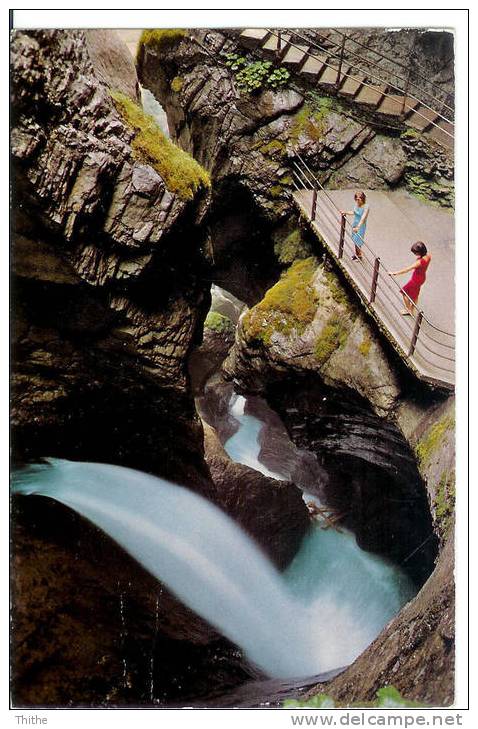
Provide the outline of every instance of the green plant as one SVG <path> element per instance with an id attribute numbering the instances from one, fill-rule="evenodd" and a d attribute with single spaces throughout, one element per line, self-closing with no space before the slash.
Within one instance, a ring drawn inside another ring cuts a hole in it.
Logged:
<path id="1" fill-rule="evenodd" d="M 249 63 L 240 70 L 236 75 L 237 84 L 239 88 L 249 92 L 260 90 L 269 74 L 272 63 L 268 61 L 257 61 L 255 62 Z"/>
<path id="2" fill-rule="evenodd" d="M 204 323 L 205 328 L 207 328 L 215 332 L 220 333 L 233 333 L 235 327 L 231 320 L 226 316 L 218 312 L 210 311 L 208 314 Z"/>
<path id="3" fill-rule="evenodd" d="M 229 67 L 232 71 L 237 71 L 244 67 L 247 63 L 247 59 L 235 53 L 229 53 L 225 55 L 227 60 L 226 59 L 225 65 Z"/>
<path id="4" fill-rule="evenodd" d="M 258 92 L 266 86 L 275 90 L 286 85 L 290 77 L 289 71 L 283 67 L 273 68 L 272 62 L 268 61 L 248 61 L 246 58 L 235 53 L 228 53 L 225 64 L 235 73 L 237 84 L 240 89 L 250 93 Z"/>
<path id="5" fill-rule="evenodd" d="M 320 708 L 324 709 L 337 708 L 426 708 L 426 705 L 417 702 L 412 700 L 405 699 L 394 686 L 387 686 L 379 689 L 376 694 L 376 700 L 369 702 L 355 702 L 351 704 L 336 704 L 333 698 L 326 694 L 319 694 L 308 699 L 304 700 L 286 700 L 283 704 L 284 708 Z"/>
<path id="6" fill-rule="evenodd" d="M 283 67 L 278 68 L 274 69 L 267 79 L 267 83 L 270 87 L 274 89 L 279 88 L 285 86 L 288 81 L 290 77 L 290 73 L 287 69 Z"/>
<path id="7" fill-rule="evenodd" d="M 162 177 L 168 190 L 184 200 L 192 199 L 199 188 L 207 188 L 211 185 L 209 173 L 193 158 L 170 141 L 163 133 L 153 117 L 145 114 L 142 108 L 125 95 L 118 91 L 112 91 L 111 95 L 118 110 L 127 124 L 134 129 L 135 135 L 131 145 L 136 158 L 143 162 L 152 166 Z"/>

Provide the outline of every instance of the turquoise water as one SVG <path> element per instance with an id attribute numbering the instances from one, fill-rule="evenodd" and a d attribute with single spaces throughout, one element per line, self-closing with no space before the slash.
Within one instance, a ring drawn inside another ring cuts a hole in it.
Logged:
<path id="1" fill-rule="evenodd" d="M 251 539 L 226 515 L 208 501 L 184 488 L 144 473 L 117 466 L 49 459 L 48 463 L 25 468 L 14 473 L 12 491 L 26 495 L 36 494 L 50 497 L 72 508 L 107 533 L 152 574 L 171 589 L 182 601 L 243 649 L 248 658 L 270 676 L 282 678 L 311 676 L 346 665 L 355 659 L 373 639 L 409 594 L 393 569 L 383 561 L 360 552 L 350 536 L 314 529 L 283 577 Z"/>
<path id="2" fill-rule="evenodd" d="M 233 393 L 230 403 L 230 411 L 239 424 L 238 431 L 224 443 L 224 448 L 232 460 L 259 471 L 265 475 L 280 480 L 284 480 L 281 475 L 268 469 L 258 458 L 260 450 L 260 446 L 258 438 L 263 424 L 258 418 L 244 413 L 246 400 L 243 396 Z"/>

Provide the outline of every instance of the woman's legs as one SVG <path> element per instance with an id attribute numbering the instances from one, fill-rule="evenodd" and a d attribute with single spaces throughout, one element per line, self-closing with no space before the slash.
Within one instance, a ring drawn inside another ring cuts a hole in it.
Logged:
<path id="1" fill-rule="evenodd" d="M 402 315 L 409 315 L 407 314 L 413 315 L 414 310 L 415 306 L 414 304 L 408 296 L 404 294 L 402 294 L 403 299 L 405 307 L 405 310 L 401 311 Z"/>

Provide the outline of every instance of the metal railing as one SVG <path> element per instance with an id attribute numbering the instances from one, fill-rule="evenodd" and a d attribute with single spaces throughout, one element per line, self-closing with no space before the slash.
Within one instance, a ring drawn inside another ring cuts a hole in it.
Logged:
<path id="1" fill-rule="evenodd" d="M 367 243 L 363 242 L 362 249 L 362 265 L 355 269 L 356 290 L 367 305 L 373 308 L 395 342 L 404 358 L 410 360 L 413 356 L 417 364 L 428 363 L 440 373 L 426 379 L 439 380 L 451 385 L 454 377 L 455 347 L 454 343 L 455 335 L 434 325 L 424 313 L 409 299 L 414 308 L 414 314 L 410 317 L 403 317 L 399 312 L 400 298 L 403 294 L 400 285 L 390 277 L 382 260 Z M 350 248 L 350 252 L 354 250 L 352 238 L 351 224 L 340 212 L 333 200 L 302 157 L 296 153 L 291 164 L 295 190 L 310 190 L 312 194 L 310 217 L 312 221 L 316 220 L 318 209 L 318 190 L 323 191 L 328 204 L 320 209 L 320 213 L 337 232 L 337 238 L 334 253 L 340 261 Z M 380 307 L 399 315 L 393 322 L 395 332 L 391 331 L 386 322 L 380 315 Z M 197 39 L 192 37 L 195 42 L 212 57 L 217 57 Z M 267 142 L 269 138 L 259 130 L 255 133 L 260 138 Z M 435 361 L 430 358 L 431 354 Z"/>
<path id="2" fill-rule="evenodd" d="M 420 72 L 416 67 L 408 66 L 398 60 L 359 41 L 338 29 L 332 30 L 341 37 L 341 42 L 337 43 L 314 28 L 306 37 L 294 30 L 294 35 L 319 48 L 325 48 L 312 40 L 311 36 L 320 38 L 324 42 L 330 56 L 330 45 L 340 50 L 334 52 L 334 56 L 346 61 L 352 57 L 357 61 L 378 70 L 377 74 L 384 83 L 388 83 L 390 74 L 403 84 L 397 83 L 397 87 L 405 94 L 414 89 L 411 93 L 423 102 L 423 95 L 427 96 L 431 104 L 436 108 L 440 106 L 446 120 L 452 123 L 454 107 L 447 103 L 449 99 L 453 101 L 453 95 L 443 89 Z M 376 56 L 377 60 L 361 55 L 359 51 L 351 49 L 350 45 L 362 48 Z M 384 60 L 392 65 L 392 70 L 381 65 Z M 414 77 L 421 80 L 421 84 L 412 80 L 412 70 Z M 403 69 L 405 76 L 398 72 L 396 68 Z M 433 93 L 425 89 L 425 85 L 433 89 Z M 380 73 L 385 73 L 386 77 L 380 77 Z"/>
<path id="3" fill-rule="evenodd" d="M 282 31 L 265 28 L 267 32 L 277 39 L 278 53 L 282 53 L 285 48 L 292 47 L 303 52 L 305 56 L 319 60 L 323 65 L 335 71 L 336 75 L 336 91 L 340 88 L 346 77 L 374 91 L 378 91 L 378 86 L 383 86 L 387 88 L 380 88 L 381 97 L 395 97 L 388 91 L 391 89 L 403 98 L 400 114 L 403 118 L 409 111 L 420 117 L 429 125 L 439 128 L 443 134 L 449 138 L 451 143 L 454 139 L 454 122 L 449 113 L 446 117 L 443 111 L 439 111 L 410 90 L 412 84 L 409 73 L 403 87 L 393 84 L 390 80 L 379 76 L 368 68 L 364 69 L 356 65 L 351 74 L 350 69 L 344 69 L 344 48 L 338 53 L 316 43 L 294 31 L 294 35 L 308 44 L 309 50 L 306 50 L 297 43 L 288 39 L 282 45 Z M 419 104 L 437 117 L 438 121 L 431 119 L 418 108 Z M 325 59 L 310 51 L 311 44 L 325 54 Z M 445 122 L 453 131 L 440 126 L 440 122 Z M 355 75 L 356 71 L 363 73 L 362 77 Z M 374 65 L 367 59 L 362 59 L 370 65 Z M 369 79 L 380 83 L 370 83 Z M 320 86 L 320 77 L 318 82 Z"/>
<path id="4" fill-rule="evenodd" d="M 389 275 L 387 266 L 378 254 L 362 239 L 361 252 L 362 256 L 353 273 L 355 287 L 363 301 L 374 310 L 399 348 L 405 359 L 413 360 L 412 364 L 430 379 L 443 381 L 449 384 L 453 383 L 455 355 L 455 335 L 433 324 L 425 314 L 402 289 L 396 280 Z M 355 253 L 355 244 L 352 238 L 352 225 L 341 212 L 323 186 L 301 157 L 297 156 L 293 164 L 294 185 L 297 190 L 307 190 L 311 192 L 310 212 L 309 217 L 312 222 L 316 221 L 318 214 L 323 225 L 336 236 L 334 240 L 326 242 L 336 257 L 340 261 L 346 253 Z M 404 295 L 407 298 L 413 312 L 409 317 L 401 314 Z M 321 197 L 319 211 L 319 190 L 323 193 Z"/>

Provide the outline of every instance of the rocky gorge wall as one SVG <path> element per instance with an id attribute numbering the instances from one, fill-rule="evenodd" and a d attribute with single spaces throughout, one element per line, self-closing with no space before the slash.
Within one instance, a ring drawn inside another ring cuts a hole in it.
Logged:
<path id="1" fill-rule="evenodd" d="M 218 33 L 196 34 L 201 46 L 181 31 L 168 41 L 143 43 L 138 56 L 139 79 L 164 105 L 173 137 L 209 171 L 213 189 L 201 185 L 187 200 L 170 191 L 151 158 L 138 156 L 138 136 L 124 114 L 124 98 L 138 100 L 138 82 L 130 59 L 107 33 L 20 32 L 13 41 L 15 215 L 14 440 L 18 461 L 47 454 L 131 465 L 191 486 L 223 506 L 251 531 L 280 566 L 288 562 L 307 527 L 307 512 L 296 491 L 230 463 L 209 431 L 203 449 L 203 430 L 194 406 L 187 367 L 194 346 L 200 343 L 212 279 L 252 306 L 241 320 L 225 371 L 244 392 L 261 392 L 277 407 L 297 443 L 322 453 L 330 435 L 322 425 L 338 413 L 318 408 L 324 396 L 364 424 L 364 413 L 371 429 L 347 445 L 363 453 L 350 467 L 365 459 L 370 432 L 377 447 L 386 432 L 387 448 L 368 448 L 368 457 L 387 459 L 398 442 L 400 446 L 392 468 L 405 474 L 395 495 L 413 502 L 393 513 L 408 523 L 418 495 L 422 514 L 427 495 L 406 488 L 408 475 L 417 478 L 415 461 L 403 447 L 404 438 L 416 451 L 433 518 L 433 536 L 426 543 L 428 566 L 433 567 L 433 539 L 445 545 L 438 567 L 417 598 L 329 690 L 346 699 L 372 696 L 374 687 L 390 681 L 414 698 L 447 703 L 452 695 L 453 627 L 451 529 L 453 518 L 453 402 L 411 385 L 333 275 L 311 256 L 312 248 L 292 217 L 288 163 L 297 149 L 330 184 L 380 187 L 404 183 L 416 164 L 427 166 L 439 200 L 448 204 L 453 169 L 443 155 L 420 138 L 386 136 L 338 106 L 293 89 L 264 92 L 254 99 L 238 90 L 232 72 L 217 61 L 217 50 L 237 47 Z M 122 552 L 61 509 L 38 505 L 17 504 L 16 593 L 16 701 L 29 705 L 150 702 L 150 657 L 155 664 L 155 700 L 181 697 L 186 676 L 197 696 L 211 680 L 224 690 L 251 675 L 230 646 L 146 576 L 136 576 Z M 370 516 L 363 507 L 371 495 L 356 488 L 341 500 L 351 500 L 365 544 L 371 545 L 384 514 L 377 479 L 371 490 L 379 508 Z M 277 396 L 285 382 L 297 400 L 315 384 L 314 424 L 306 411 Z M 296 309 L 285 313 L 281 302 L 291 288 L 271 294 L 282 270 L 299 294 Z M 106 607 L 100 611 L 101 642 L 90 626 L 90 611 L 98 609 L 98 594 Z M 85 595 L 73 578 L 79 567 L 90 585 Z M 128 635 L 142 636 L 136 646 L 125 638 L 124 604 L 128 604 Z M 92 676 L 85 695 L 82 676 Z M 361 689 L 360 671 L 370 678 Z M 110 94 L 123 94 L 120 107 Z M 416 543 L 428 535 L 417 530 Z M 285 508 L 291 520 L 279 519 Z M 119 86 L 116 67 L 123 69 Z"/>
<path id="2" fill-rule="evenodd" d="M 401 553 L 399 560 L 423 559 L 428 565 L 419 582 L 433 572 L 414 601 L 392 623 L 360 659 L 328 688 L 344 701 L 373 698 L 376 688 L 389 682 L 404 690 L 408 697 L 444 705 L 453 699 L 453 629 L 454 397 L 418 384 L 408 375 L 385 343 L 380 341 L 364 315 L 328 267 L 315 258 L 306 234 L 294 223 L 288 192 L 293 188 L 289 165 L 298 151 L 323 182 L 333 187 L 359 187 L 384 189 L 401 185 L 431 202 L 451 205 L 453 186 L 453 163 L 445 152 L 414 131 L 392 134 L 377 128 L 339 102 L 297 87 L 262 91 L 253 98 L 239 89 L 233 72 L 220 59 L 239 49 L 233 38 L 212 30 L 179 37 L 166 50 L 152 40 L 139 47 L 139 77 L 167 109 L 173 135 L 208 167 L 215 185 L 209 220 L 211 249 L 228 275 L 225 287 L 237 295 L 234 272 L 216 232 L 221 211 L 235 209 L 238 189 L 247 190 L 239 200 L 248 199 L 245 218 L 253 208 L 263 257 L 279 282 L 242 296 L 252 308 L 240 319 L 235 342 L 223 370 L 240 392 L 264 395 L 283 418 L 296 445 L 314 450 L 320 458 L 340 460 L 340 468 L 346 467 L 342 487 L 327 496 L 353 514 L 364 545 L 382 542 L 385 533 L 399 535 L 389 549 L 408 545 L 410 523 L 418 527 L 410 549 Z M 227 244 L 243 261 L 250 253 L 251 231 L 237 224 Z M 370 476 L 371 488 L 345 485 L 353 471 L 364 470 Z M 446 84 L 448 57 L 429 61 Z M 359 676 L 366 673 L 369 679 L 363 686 Z M 389 488 L 383 501 L 383 479 Z M 437 545 L 441 553 L 433 570 Z"/>
<path id="3" fill-rule="evenodd" d="M 202 327 L 210 302 L 210 257 L 201 221 L 208 203 L 208 175 L 187 155 L 168 143 L 140 112 L 137 74 L 128 51 L 112 31 L 18 31 L 12 37 L 13 281 L 12 433 L 14 457 L 17 464 L 47 456 L 114 463 L 151 472 L 190 487 L 225 507 L 227 499 L 215 485 L 204 456 L 203 429 L 196 412 L 187 369 L 189 353 L 202 337 Z M 13 633 L 12 697 L 16 706 L 153 705 L 210 689 L 211 684 L 224 689 L 250 676 L 236 650 L 138 567 L 116 544 L 73 513 L 50 500 L 16 497 L 12 504 Z M 297 517 L 292 528 L 283 522 L 271 543 L 268 532 L 275 506 L 249 524 L 247 505 L 235 506 L 235 514 L 281 565 L 291 559 L 308 524 L 307 509 L 291 485 L 282 489 L 277 504 L 284 498 Z M 242 486 L 255 475 L 242 472 Z"/>

